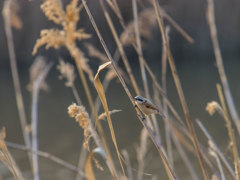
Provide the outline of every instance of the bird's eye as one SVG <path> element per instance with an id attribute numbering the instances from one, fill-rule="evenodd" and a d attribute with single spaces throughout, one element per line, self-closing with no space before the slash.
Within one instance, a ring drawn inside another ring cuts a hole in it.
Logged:
<path id="1" fill-rule="evenodd" d="M 142 102 L 144 101 L 140 98 L 135 98 L 135 100 Z"/>

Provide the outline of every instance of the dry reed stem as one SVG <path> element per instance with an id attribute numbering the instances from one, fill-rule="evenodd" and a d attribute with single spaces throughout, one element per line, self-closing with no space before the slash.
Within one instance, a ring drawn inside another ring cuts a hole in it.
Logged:
<path id="1" fill-rule="evenodd" d="M 140 92 L 136 81 L 134 76 L 133 75 L 131 68 L 126 55 L 121 42 L 117 34 L 115 27 L 114 27 L 111 19 L 104 5 L 103 0 L 100 0 L 100 4 L 104 13 L 104 14 L 109 26 L 112 33 L 115 41 L 117 45 L 121 56 L 127 71 L 136 94 L 140 94 Z"/>
<path id="2" fill-rule="evenodd" d="M 87 150 L 87 149 L 82 146 L 79 157 L 78 164 L 77 168 L 79 169 L 83 169 L 84 167 L 88 151 Z M 77 172 L 76 179 L 77 180 L 81 180 L 85 177 L 83 176 L 78 173 Z"/>
<path id="3" fill-rule="evenodd" d="M 224 92 L 227 102 L 231 116 L 232 117 L 236 127 L 237 127 L 238 133 L 240 136 L 240 123 L 239 116 L 236 109 L 234 101 L 232 97 L 226 74 L 224 68 L 223 61 L 219 44 L 217 36 L 217 30 L 215 22 L 214 8 L 214 4 L 213 0 L 207 0 L 207 5 L 208 3 L 206 15 L 208 22 L 209 25 L 211 38 L 214 50 L 214 53 L 216 58 L 216 62 L 218 69 L 220 77 Z"/>
<path id="4" fill-rule="evenodd" d="M 219 172 L 220 170 L 221 178 L 223 180 L 225 180 L 225 175 L 223 170 L 222 165 L 217 154 L 215 147 L 211 142 L 212 141 L 208 141 L 209 147 L 209 153 L 214 159 L 215 157 L 216 162 L 218 166 Z"/>
<path id="5" fill-rule="evenodd" d="M 141 76 L 143 84 L 145 96 L 149 99 L 150 99 L 150 95 L 148 85 L 147 77 L 145 67 L 143 61 L 143 55 L 141 42 L 140 35 L 141 35 L 147 38 L 151 36 L 150 27 L 154 24 L 154 20 L 152 17 L 153 12 L 146 10 L 146 12 L 144 13 L 139 13 L 143 15 L 138 15 L 138 11 L 137 4 L 136 0 L 132 0 L 132 4 L 134 20 L 133 24 L 134 28 L 133 30 L 134 34 L 133 39 L 134 39 L 132 43 L 136 42 L 136 47 L 140 53 L 138 56 L 139 59 Z M 144 168 L 144 162 L 145 164 L 144 158 L 147 150 L 148 149 L 143 147 L 147 147 L 147 138 L 148 140 L 147 132 L 145 128 L 143 128 L 142 131 L 141 135 L 140 148 L 142 150 L 137 151 L 138 160 L 139 164 L 139 170 L 137 176 L 138 180 L 140 180 L 143 178 Z M 157 120 L 155 114 L 153 114 L 152 116 L 151 114 L 152 120 L 153 122 L 149 121 L 147 122 L 151 122 L 153 125 L 157 140 L 160 144 L 160 139 L 161 139 Z M 150 117 L 146 117 L 149 119 L 150 121 Z M 147 26 L 148 28 L 145 27 Z"/>
<path id="6" fill-rule="evenodd" d="M 126 151 L 128 150 L 122 150 L 122 153 L 124 157 L 126 164 L 127 171 L 128 175 L 128 180 L 134 180 L 132 169 L 130 161 L 128 152 Z"/>
<path id="7" fill-rule="evenodd" d="M 85 176 L 85 173 L 83 172 L 75 166 L 55 156 L 47 152 L 41 151 L 40 150 L 36 151 L 35 151 L 32 149 L 22 145 L 10 142 L 6 142 L 6 145 L 10 148 L 18 149 L 21 150 L 36 154 L 39 156 L 49 160 L 70 170 L 76 172 L 82 176 L 86 177 Z"/>
<path id="8" fill-rule="evenodd" d="M 133 98 L 124 81 L 117 69 L 114 61 L 99 31 L 97 26 L 89 9 L 87 5 L 85 0 L 82 0 L 84 7 L 94 28 L 103 47 L 108 57 L 111 62 L 114 69 L 123 87 L 131 102 L 134 107 L 135 107 L 134 99 Z M 171 173 L 171 175 L 170 180 L 172 176 L 173 179 L 177 179 L 175 173 L 172 169 L 167 160 L 165 156 L 161 150 L 161 147 L 157 142 L 153 134 L 147 125 L 145 121 L 146 121 L 145 118 L 140 115 L 140 111 L 136 108 L 136 109 L 138 116 L 139 119 L 144 126 L 146 128 L 147 128 L 149 134 L 157 149 L 163 161 L 164 166 L 166 169 L 166 171 Z"/>
<path id="9" fill-rule="evenodd" d="M 135 35 L 134 40 L 136 40 L 136 47 L 138 50 L 140 54 L 138 54 L 139 61 L 140 65 L 141 75 L 143 83 L 144 90 L 145 96 L 146 97 L 149 99 L 151 99 L 149 91 L 147 77 L 145 68 L 144 64 L 142 48 L 140 36 L 141 32 L 141 29 L 146 29 L 147 32 L 149 31 L 147 29 L 150 29 L 150 27 L 146 28 L 148 25 L 146 22 L 150 23 L 149 27 L 151 24 L 153 24 L 152 19 L 153 19 L 151 14 L 155 13 L 154 12 L 154 11 L 149 14 L 149 17 L 144 17 L 144 14 L 142 18 L 146 20 L 139 20 L 138 14 L 137 4 L 136 0 L 132 0 L 133 13 L 134 17 L 134 29 Z M 152 118 L 154 130 L 158 139 L 160 139 L 160 135 L 158 123 L 155 114 L 152 114 L 151 116 Z M 145 22 L 145 23 L 145 24 L 140 22 Z"/>
<path id="10" fill-rule="evenodd" d="M 218 94 L 224 114 L 224 119 L 226 123 L 227 128 L 230 141 L 230 148 L 231 148 L 234 160 L 234 164 L 236 176 L 237 180 L 239 180 L 240 178 L 240 164 L 238 152 L 235 136 L 234 131 L 232 127 L 230 118 L 228 113 L 223 94 L 222 89 L 220 85 L 221 84 L 217 84 L 217 88 Z"/>
<path id="11" fill-rule="evenodd" d="M 11 2 L 12 4 L 13 0 L 5 0 L 4 3 L 3 11 L 2 12 L 4 20 L 4 26 L 7 39 L 7 40 L 9 55 L 10 64 L 14 87 L 16 98 L 16 100 L 18 111 L 21 127 L 24 139 L 24 141 L 27 147 L 30 148 L 31 146 L 31 142 L 29 133 L 26 131 L 25 130 L 27 126 L 27 122 L 24 105 L 23 98 L 22 94 L 21 89 L 18 71 L 17 67 L 17 63 L 16 56 L 14 48 L 13 35 L 11 27 Z M 31 165 L 31 155 L 29 152 L 28 155 L 30 163 Z"/>
<path id="12" fill-rule="evenodd" d="M 220 158 L 223 162 L 226 167 L 233 178 L 235 177 L 235 175 L 234 171 L 229 163 L 222 152 L 221 151 L 220 149 L 215 142 L 211 136 L 208 132 L 207 130 L 201 122 L 202 121 L 197 120 L 197 123 L 200 128 L 203 132 L 204 134 L 208 139 L 214 147 L 215 150 Z"/>
<path id="13" fill-rule="evenodd" d="M 136 150 L 137 154 L 138 166 L 137 178 L 138 180 L 142 180 L 144 171 L 145 159 L 146 153 L 147 155 L 148 147 L 148 143 L 147 145 L 148 139 L 148 133 L 146 129 L 144 128 L 142 128 L 140 136 L 140 144 L 141 145 L 137 146 Z"/>
<path id="14" fill-rule="evenodd" d="M 50 69 L 53 64 L 51 63 L 47 64 L 49 65 L 45 65 L 44 70 L 43 68 L 41 73 L 40 71 L 37 77 L 36 75 L 36 78 L 33 83 L 32 100 L 32 112 L 31 116 L 32 122 L 31 120 L 32 128 L 32 148 L 34 151 L 38 151 L 38 129 L 37 131 L 38 123 L 38 99 L 40 88 L 42 83 L 46 77 Z M 40 180 L 39 167 L 38 158 L 37 154 L 32 153 L 32 158 L 33 172 L 34 180 Z M 43 59 L 38 59 L 41 60 Z"/>
<path id="15" fill-rule="evenodd" d="M 173 133 L 172 136 L 173 141 L 177 149 L 177 150 L 179 153 L 186 166 L 186 167 L 188 170 L 193 180 L 197 180 L 199 179 L 192 165 L 192 163 L 190 159 L 188 157 L 179 141 L 179 140 L 176 134 Z"/>
<path id="16" fill-rule="evenodd" d="M 6 145 L 5 138 L 6 138 L 6 134 L 5 127 L 3 127 L 0 133 L 0 161 L 2 161 L 11 172 L 15 180 L 24 180 L 24 178 L 15 161 L 12 157 Z"/>
<path id="17" fill-rule="evenodd" d="M 189 130 L 192 136 L 192 141 L 194 145 L 195 151 L 197 155 L 201 168 L 204 178 L 206 180 L 208 179 L 207 171 L 206 170 L 203 159 L 202 154 L 199 147 L 194 127 L 191 121 L 189 111 L 186 102 L 181 85 L 180 81 L 175 65 L 169 45 L 166 38 L 165 31 L 160 13 L 159 12 L 159 4 L 157 0 L 153 0 L 153 3 L 157 18 L 159 26 L 162 36 L 163 43 L 166 47 L 168 59 L 174 80 L 179 96 L 180 100 L 184 113 L 187 123 Z"/>
<path id="18" fill-rule="evenodd" d="M 165 125 L 166 142 L 167 144 L 167 151 L 170 163 L 173 165 L 174 165 L 172 147 L 171 139 L 170 124 L 168 116 L 168 109 L 167 104 L 165 99 L 163 97 L 163 114 L 165 114 L 166 118 L 164 119 Z M 167 95 L 166 73 L 167 75 L 167 54 L 166 47 L 164 46 L 162 46 L 162 55 L 161 59 L 162 67 L 162 87 Z M 166 26 L 166 30 L 165 31 L 167 40 L 169 43 L 169 37 L 170 27 L 168 26 Z"/>

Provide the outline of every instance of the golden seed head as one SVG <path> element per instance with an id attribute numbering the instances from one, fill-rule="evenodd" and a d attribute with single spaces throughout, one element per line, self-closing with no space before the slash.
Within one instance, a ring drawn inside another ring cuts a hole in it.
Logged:
<path id="1" fill-rule="evenodd" d="M 213 102 L 209 102 L 206 107 L 206 111 L 208 111 L 208 113 L 212 116 L 216 111 L 217 110 L 221 110 L 221 108 L 219 104 L 215 101 L 211 101 Z"/>
<path id="2" fill-rule="evenodd" d="M 73 118 L 74 117 L 77 115 L 78 111 L 78 105 L 77 107 L 76 103 L 74 103 L 68 107 L 68 112 L 69 116 Z"/>

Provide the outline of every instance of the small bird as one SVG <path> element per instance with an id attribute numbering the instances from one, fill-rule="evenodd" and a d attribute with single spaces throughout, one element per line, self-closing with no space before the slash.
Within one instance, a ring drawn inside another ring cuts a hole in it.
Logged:
<path id="1" fill-rule="evenodd" d="M 164 116 L 164 115 L 160 113 L 156 105 L 155 105 L 149 100 L 148 99 L 141 96 L 136 96 L 134 99 L 136 104 L 141 111 L 147 116 L 153 114 L 158 114 L 162 116 Z"/>

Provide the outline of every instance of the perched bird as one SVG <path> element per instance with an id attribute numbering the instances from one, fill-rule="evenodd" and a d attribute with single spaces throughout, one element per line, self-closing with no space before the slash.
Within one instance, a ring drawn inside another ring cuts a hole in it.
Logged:
<path id="1" fill-rule="evenodd" d="M 147 116 L 153 114 L 158 114 L 164 117 L 164 115 L 160 113 L 156 105 L 155 105 L 149 100 L 148 99 L 141 96 L 136 96 L 134 99 L 136 104 L 141 111 Z"/>

